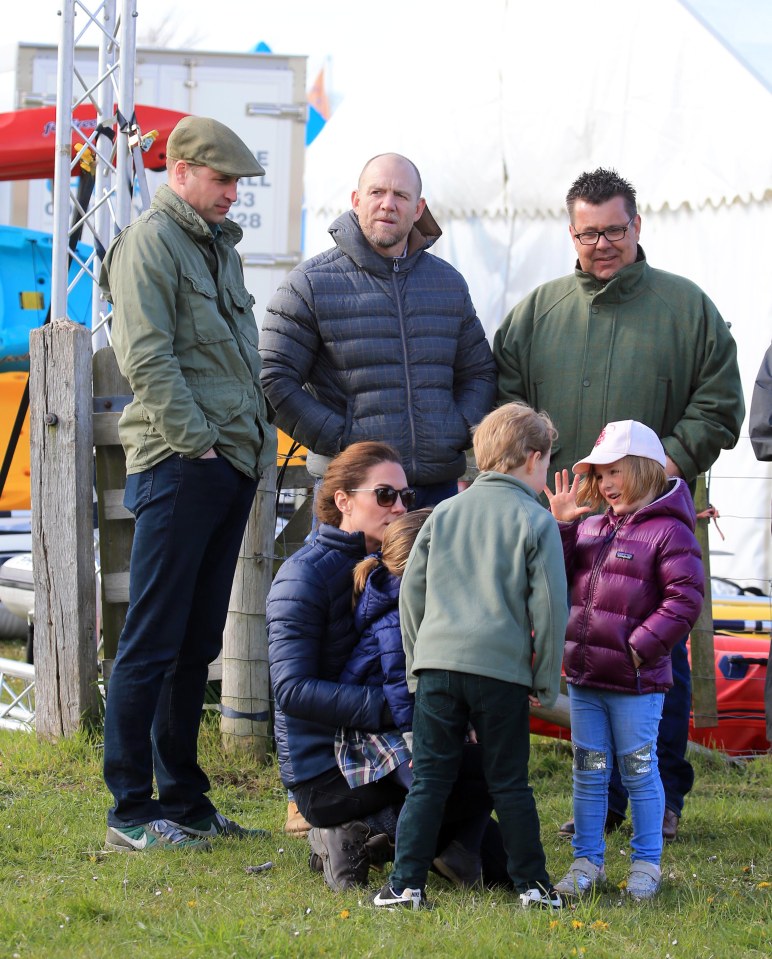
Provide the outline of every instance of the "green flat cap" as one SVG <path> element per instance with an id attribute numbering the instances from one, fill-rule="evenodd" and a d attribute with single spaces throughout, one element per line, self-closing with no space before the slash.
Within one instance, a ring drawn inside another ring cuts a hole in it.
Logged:
<path id="1" fill-rule="evenodd" d="M 255 158 L 252 152 L 235 132 L 215 119 L 203 117 L 187 116 L 177 123 L 168 138 L 166 151 L 168 157 L 211 168 L 220 173 L 235 177 L 258 176 L 265 176 L 265 171 Z"/>

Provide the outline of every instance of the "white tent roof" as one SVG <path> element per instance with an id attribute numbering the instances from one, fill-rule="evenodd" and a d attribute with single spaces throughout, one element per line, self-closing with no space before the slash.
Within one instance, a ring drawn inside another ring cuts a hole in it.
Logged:
<path id="1" fill-rule="evenodd" d="M 349 93 L 307 154 L 306 197 L 311 212 L 334 214 L 348 208 L 350 193 L 365 158 L 391 149 L 411 156 L 423 174 L 427 200 L 441 223 L 449 217 L 512 215 L 562 216 L 565 190 L 580 170 L 611 164 L 636 183 L 644 211 L 761 200 L 772 188 L 772 96 L 677 0 L 650 0 L 640 3 L 600 0 L 588 5 L 569 0 L 544 0 L 538 4 L 486 0 L 462 20 L 448 20 L 442 0 L 425 0 L 415 6 L 415 21 L 372 31 L 372 70 L 386 74 L 383 95 L 374 98 L 372 81 Z"/>
<path id="2" fill-rule="evenodd" d="M 350 207 L 350 196 L 364 162 L 375 154 L 396 150 L 410 157 L 422 172 L 426 199 L 445 234 L 432 250 L 455 265 L 467 279 L 479 317 L 491 337 L 505 315 L 531 288 L 571 270 L 576 257 L 568 236 L 564 194 L 579 172 L 601 166 L 614 167 L 636 186 L 643 218 L 642 243 L 652 265 L 689 277 L 706 290 L 733 329 L 747 405 L 757 369 L 772 335 L 772 273 L 769 256 L 772 227 L 772 94 L 677 0 L 596 0 L 591 4 L 554 0 L 529 5 L 519 0 L 482 0 L 461 19 L 451 16 L 457 4 L 423 0 L 412 5 L 410 16 L 391 22 L 387 14 L 357 34 L 370 73 L 357 91 L 350 92 L 306 154 L 306 250 L 309 256 L 332 245 L 326 231 L 333 218 Z M 736 449 L 722 454 L 711 472 L 710 497 L 721 512 L 725 542 L 711 529 L 713 573 L 769 590 L 772 577 L 772 541 L 769 534 L 772 465 L 755 461 L 745 427 Z"/>

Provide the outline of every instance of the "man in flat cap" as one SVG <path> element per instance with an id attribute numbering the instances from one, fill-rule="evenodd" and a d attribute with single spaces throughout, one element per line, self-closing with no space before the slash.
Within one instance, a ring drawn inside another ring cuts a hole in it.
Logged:
<path id="1" fill-rule="evenodd" d="M 210 662 L 218 656 L 240 543 L 261 473 L 276 456 L 275 430 L 268 422 L 259 380 L 261 365 L 252 297 L 245 287 L 240 259 L 234 248 L 243 233 L 228 217 L 240 177 L 265 175 L 251 151 L 234 132 L 214 119 L 186 117 L 173 130 L 167 145 L 168 183 L 158 188 L 150 208 L 114 240 L 104 260 L 100 282 L 104 296 L 113 304 L 112 339 L 117 360 L 135 395 L 118 424 L 128 466 L 124 503 L 136 518 L 130 569 L 130 603 L 109 684 L 105 721 L 104 776 L 115 802 L 108 814 L 106 849 L 120 851 L 172 848 L 209 849 L 209 838 L 265 834 L 260 830 L 247 830 L 218 812 L 206 795 L 211 785 L 197 761 L 197 738 Z M 158 798 L 152 798 L 154 773 Z"/>

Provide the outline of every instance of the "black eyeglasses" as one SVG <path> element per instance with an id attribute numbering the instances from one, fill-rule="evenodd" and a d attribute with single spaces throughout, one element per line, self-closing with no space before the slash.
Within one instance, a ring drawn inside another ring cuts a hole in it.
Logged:
<path id="1" fill-rule="evenodd" d="M 383 508 L 393 507 L 396 502 L 398 496 L 406 509 L 409 510 L 413 507 L 416 501 L 416 491 L 409 487 L 397 490 L 391 486 L 385 485 L 374 488 L 357 488 L 348 490 L 348 492 L 374 492 L 376 497 L 377 504 Z"/>
<path id="2" fill-rule="evenodd" d="M 596 245 L 601 237 L 605 237 L 608 242 L 618 242 L 624 238 L 628 229 L 635 218 L 635 214 L 625 226 L 614 226 L 602 231 L 587 231 L 580 233 L 574 233 L 574 237 L 581 245 Z"/>

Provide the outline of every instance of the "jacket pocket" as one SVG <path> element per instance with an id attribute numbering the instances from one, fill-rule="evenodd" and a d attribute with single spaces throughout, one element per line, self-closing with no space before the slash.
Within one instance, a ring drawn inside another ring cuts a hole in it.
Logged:
<path id="1" fill-rule="evenodd" d="M 183 290 L 188 305 L 195 341 L 201 345 L 221 342 L 233 337 L 227 323 L 220 313 L 217 292 L 213 279 L 207 275 L 183 272 L 184 281 Z"/>

